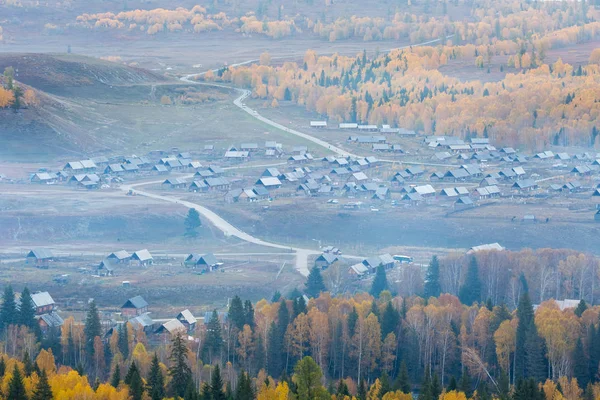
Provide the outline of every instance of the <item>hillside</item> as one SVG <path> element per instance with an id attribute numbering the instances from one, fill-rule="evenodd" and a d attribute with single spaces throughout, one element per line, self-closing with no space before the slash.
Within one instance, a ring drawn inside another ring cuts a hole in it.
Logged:
<path id="1" fill-rule="evenodd" d="M 16 112 L 11 109 L 0 110 L 0 132 L 2 132 L 3 144 L 0 154 L 8 158 L 23 161 L 41 160 L 59 156 L 102 151 L 110 148 L 104 140 L 107 136 L 95 132 L 116 122 L 107 112 L 92 104 L 102 99 L 104 104 L 111 100 L 130 101 L 142 101 L 144 96 L 133 96 L 138 94 L 134 89 L 139 85 L 145 93 L 151 93 L 151 84 L 162 84 L 168 81 L 164 77 L 145 70 L 110 62 L 81 56 L 29 54 L 2 54 L 0 58 L 0 72 L 11 65 L 16 71 L 15 77 L 17 84 L 25 91 L 32 88 L 38 101 L 36 105 L 25 107 Z M 117 98 L 122 92 L 130 93 L 134 91 L 133 95 Z"/>
<path id="2" fill-rule="evenodd" d="M 65 89 L 75 87 L 80 88 L 113 85 L 126 85 L 165 81 L 164 77 L 146 70 L 94 58 L 75 55 L 28 54 L 0 54 L 0 71 L 4 71 L 6 67 L 12 66 L 17 72 L 16 80 L 40 90 L 55 94 L 61 94 Z"/>

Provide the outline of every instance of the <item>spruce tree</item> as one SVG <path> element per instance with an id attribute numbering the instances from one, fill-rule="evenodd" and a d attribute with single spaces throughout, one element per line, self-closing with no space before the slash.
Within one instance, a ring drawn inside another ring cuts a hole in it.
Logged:
<path id="1" fill-rule="evenodd" d="M 196 388 L 195 388 L 192 380 L 190 380 L 186 388 L 185 393 L 183 397 L 183 400 L 197 400 L 198 394 Z"/>
<path id="2" fill-rule="evenodd" d="M 201 387 L 201 390 L 199 396 L 199 400 L 211 400 L 211 390 L 210 385 L 206 382 L 204 382 Z"/>
<path id="3" fill-rule="evenodd" d="M 281 336 L 278 328 L 274 322 L 272 322 L 268 332 L 267 361 L 267 370 L 269 375 L 274 377 L 278 377 L 281 373 L 283 368 L 282 360 L 283 354 L 283 347 L 282 336 Z"/>
<path id="4" fill-rule="evenodd" d="M 91 360 L 94 353 L 94 340 L 96 336 L 101 336 L 102 329 L 99 314 L 94 299 L 89 304 L 86 317 L 84 329 L 84 333 L 86 342 L 86 352 Z"/>
<path id="5" fill-rule="evenodd" d="M 449 383 L 447 387 L 447 391 L 456 391 L 458 387 L 458 383 L 457 382 L 455 376 L 451 376 L 450 382 Z"/>
<path id="6" fill-rule="evenodd" d="M 517 382 L 521 379 L 527 377 L 526 350 L 526 342 L 530 328 L 534 325 L 534 316 L 533 307 L 528 293 L 526 281 L 522 278 L 523 293 L 521 295 L 517 309 L 517 313 L 518 323 L 516 333 L 516 344 L 514 366 L 514 378 Z"/>
<path id="7" fill-rule="evenodd" d="M 377 267 L 375 276 L 370 290 L 370 294 L 376 298 L 378 298 L 382 291 L 388 290 L 388 284 L 386 272 L 384 267 L 381 265 Z"/>
<path id="8" fill-rule="evenodd" d="M 588 349 L 589 359 L 589 375 L 592 380 L 596 380 L 598 376 L 598 366 L 600 362 L 600 329 L 597 329 L 595 325 L 592 322 L 589 329 Z"/>
<path id="9" fill-rule="evenodd" d="M 4 329 L 10 325 L 18 323 L 18 318 L 17 309 L 16 305 L 14 292 L 11 285 L 5 286 L 4 292 L 2 298 L 2 303 L 0 307 L 0 318 L 1 328 Z"/>
<path id="10" fill-rule="evenodd" d="M 426 300 L 430 297 L 438 297 L 441 293 L 440 275 L 439 262 L 437 256 L 434 255 L 432 258 L 427 270 L 425 283 L 424 288 L 424 296 Z"/>
<path id="11" fill-rule="evenodd" d="M 159 362 L 156 352 L 152 359 L 148 380 L 148 394 L 152 400 L 161 400 L 166 397 L 164 378 Z"/>
<path id="12" fill-rule="evenodd" d="M 367 400 L 367 391 L 366 384 L 363 378 L 362 380 L 361 378 L 357 392 L 357 396 L 358 400 Z"/>
<path id="13" fill-rule="evenodd" d="M 255 322 L 254 317 L 254 309 L 251 301 L 247 299 L 244 303 L 244 310 L 245 324 L 249 325 L 251 327 L 250 328 L 254 329 Z"/>
<path id="14" fill-rule="evenodd" d="M 214 369 L 211 380 L 210 390 L 211 396 L 211 400 L 226 400 L 226 396 L 223 390 L 223 381 L 221 376 L 220 369 L 219 365 L 217 364 Z"/>
<path id="15" fill-rule="evenodd" d="M 129 336 L 127 322 L 123 323 L 118 331 L 118 340 L 117 342 L 119 351 L 123 357 L 123 360 L 127 360 L 129 357 Z"/>
<path id="16" fill-rule="evenodd" d="M 118 387 L 121 381 L 121 377 L 120 368 L 119 364 L 117 363 L 115 367 L 115 369 L 112 375 L 110 383 L 111 385 L 112 386 L 116 388 Z"/>
<path id="17" fill-rule="evenodd" d="M 433 399 L 438 399 L 441 393 L 442 393 L 442 389 L 440 381 L 438 376 L 437 373 L 434 373 L 431 381 L 430 390 Z"/>
<path id="18" fill-rule="evenodd" d="M 310 272 L 305 285 L 305 293 L 310 297 L 314 298 L 318 297 L 321 292 L 327 292 L 327 287 L 326 289 L 319 267 L 313 267 Z"/>
<path id="19" fill-rule="evenodd" d="M 126 375 L 124 379 L 124 383 L 127 385 L 131 385 L 132 380 L 135 374 L 139 374 L 139 370 L 135 361 L 132 361 Z"/>
<path id="20" fill-rule="evenodd" d="M 350 337 L 353 337 L 355 333 L 356 327 L 357 322 L 359 317 L 356 309 L 353 305 L 353 307 L 351 311 L 348 315 L 347 320 L 348 332 Z"/>
<path id="21" fill-rule="evenodd" d="M 33 328 L 35 324 L 35 307 L 29 290 L 26 286 L 21 293 L 21 302 L 17 319 L 19 324 L 31 328 Z"/>
<path id="22" fill-rule="evenodd" d="M 465 367 L 463 371 L 461 378 L 459 382 L 459 390 L 465 393 L 468 398 L 471 397 L 472 393 L 472 387 L 471 380 L 469 376 L 468 372 Z"/>
<path id="23" fill-rule="evenodd" d="M 381 376 L 380 379 L 380 384 L 381 386 L 379 391 L 378 396 L 381 399 L 384 395 L 392 390 L 390 379 L 387 373 L 384 372 Z"/>
<path id="24" fill-rule="evenodd" d="M 246 372 L 242 371 L 239 376 L 234 396 L 234 400 L 254 400 L 255 395 L 250 376 Z"/>
<path id="25" fill-rule="evenodd" d="M 188 212 L 187 216 L 184 222 L 185 231 L 184 236 L 192 238 L 196 238 L 198 234 L 197 229 L 202 225 L 198 211 L 194 208 L 190 208 Z"/>
<path id="26" fill-rule="evenodd" d="M 237 329 L 241 331 L 246 321 L 243 304 L 241 298 L 236 295 L 231 301 L 228 311 L 228 318 L 231 322 Z"/>
<path id="27" fill-rule="evenodd" d="M 581 317 L 585 310 L 587 310 L 588 307 L 584 299 L 581 299 L 574 311 L 575 315 L 576 315 L 579 317 Z"/>
<path id="28" fill-rule="evenodd" d="M 141 378 L 140 373 L 135 363 L 132 363 L 130 370 L 127 375 L 126 379 L 126 383 L 129 387 L 132 400 L 142 400 L 144 391 L 143 382 Z"/>
<path id="29" fill-rule="evenodd" d="M 216 308 L 212 313 L 211 318 L 207 325 L 207 333 L 203 351 L 206 359 L 210 362 L 214 358 L 219 355 L 223 344 L 223 340 L 221 324 L 219 318 Z"/>
<path id="30" fill-rule="evenodd" d="M 338 399 L 342 399 L 346 396 L 350 396 L 349 389 L 347 385 L 343 379 L 340 379 L 336 390 L 336 396 Z"/>
<path id="31" fill-rule="evenodd" d="M 411 387 L 410 380 L 405 360 L 402 360 L 399 373 L 395 381 L 393 386 L 395 390 L 399 390 L 403 393 L 407 394 L 411 393 Z"/>
<path id="32" fill-rule="evenodd" d="M 253 356 L 253 367 L 255 371 L 259 371 L 266 367 L 266 361 L 265 346 L 263 337 L 259 332 L 255 335 L 257 336 Z"/>
<path id="33" fill-rule="evenodd" d="M 13 371 L 13 375 L 9 382 L 8 393 L 6 399 L 9 400 L 28 400 L 22 374 L 17 365 L 15 364 Z"/>
<path id="34" fill-rule="evenodd" d="M 573 371 L 573 375 L 577 380 L 579 387 L 583 388 L 587 386 L 590 378 L 589 375 L 589 371 L 587 359 L 584 351 L 582 342 L 580 337 L 578 338 L 573 353 L 573 360 L 574 366 Z"/>
<path id="35" fill-rule="evenodd" d="M 169 374 L 172 378 L 170 384 L 170 393 L 175 396 L 183 397 L 189 380 L 192 379 L 192 374 L 191 369 L 187 363 L 187 355 L 189 350 L 181 333 L 177 333 L 174 337 L 171 344 L 171 351 L 169 359 L 170 359 L 171 365 L 169 369 Z"/>
<path id="36" fill-rule="evenodd" d="M 481 299 L 481 282 L 479 276 L 479 270 L 477 260 L 474 256 L 472 256 L 469 263 L 465 280 L 459 291 L 459 297 L 462 303 L 469 306 L 476 302 L 479 302 Z"/>
<path id="37" fill-rule="evenodd" d="M 0 355 L 0 378 L 5 376 L 6 371 L 6 363 L 4 358 L 5 357 Z"/>
<path id="38" fill-rule="evenodd" d="M 391 301 L 388 301 L 383 313 L 381 320 L 381 328 L 382 338 L 385 338 L 388 334 L 393 332 L 395 333 L 400 321 L 400 315 L 398 311 L 394 308 Z"/>
<path id="39" fill-rule="evenodd" d="M 45 370 L 42 370 L 39 376 L 39 379 L 33 392 L 32 400 L 53 400 L 53 395 L 51 387 L 49 384 L 47 375 Z"/>
<path id="40" fill-rule="evenodd" d="M 34 371 L 34 366 L 30 357 L 28 350 L 26 350 L 24 354 L 22 362 L 23 362 L 24 366 L 24 373 L 25 377 L 30 377 Z"/>

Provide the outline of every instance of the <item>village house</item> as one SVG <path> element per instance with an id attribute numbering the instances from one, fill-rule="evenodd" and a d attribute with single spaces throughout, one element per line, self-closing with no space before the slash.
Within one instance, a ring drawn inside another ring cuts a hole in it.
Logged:
<path id="1" fill-rule="evenodd" d="M 151 314 L 147 312 L 140 315 L 134 317 L 128 320 L 127 322 L 132 325 L 133 328 L 143 330 L 146 334 L 150 334 L 153 330 L 154 322 L 150 315 Z"/>
<path id="2" fill-rule="evenodd" d="M 261 176 L 264 177 L 278 177 L 281 175 L 280 171 L 276 168 L 267 168 L 262 174 Z"/>
<path id="3" fill-rule="evenodd" d="M 194 332 L 196 326 L 197 320 L 193 315 L 188 309 L 186 309 L 182 311 L 177 315 L 176 319 L 180 321 L 182 325 L 186 328 L 188 333 L 190 333 Z"/>
<path id="4" fill-rule="evenodd" d="M 260 185 L 266 188 L 271 190 L 280 188 L 282 184 L 282 182 L 276 177 L 260 177 L 256 183 L 256 185 Z"/>
<path id="5" fill-rule="evenodd" d="M 51 312 L 37 316 L 36 318 L 41 331 L 45 334 L 51 329 L 58 329 L 64 324 L 64 320 L 59 314 L 55 312 Z"/>
<path id="6" fill-rule="evenodd" d="M 184 179 L 180 178 L 170 178 L 165 180 L 162 184 L 163 187 L 168 187 L 171 189 L 179 189 L 184 188 L 188 185 L 187 184 Z"/>
<path id="7" fill-rule="evenodd" d="M 44 172 L 38 172 L 40 173 L 36 173 L 31 177 L 30 181 L 33 183 L 41 183 L 50 184 L 55 182 L 56 181 L 56 177 Z"/>
<path id="8" fill-rule="evenodd" d="M 125 317 L 130 318 L 141 315 L 148 312 L 148 303 L 139 295 L 134 297 L 127 300 L 121 307 L 121 314 Z"/>
<path id="9" fill-rule="evenodd" d="M 534 190 L 538 188 L 538 184 L 534 181 L 530 179 L 526 179 L 524 180 L 518 181 L 513 184 L 512 188 L 521 191 L 530 191 Z"/>
<path id="10" fill-rule="evenodd" d="M 204 192 L 208 191 L 208 185 L 202 181 L 194 181 L 189 185 L 188 190 L 192 192 Z"/>
<path id="11" fill-rule="evenodd" d="M 43 248 L 34 248 L 29 251 L 26 256 L 26 265 L 34 265 L 39 268 L 48 268 L 51 262 L 54 261 L 54 256 L 51 250 Z"/>
<path id="12" fill-rule="evenodd" d="M 34 305 L 35 309 L 35 314 L 40 315 L 53 312 L 55 309 L 55 302 L 51 296 L 48 292 L 38 292 L 31 294 L 31 299 Z"/>
<path id="13" fill-rule="evenodd" d="M 120 164 L 110 164 L 106 166 L 104 170 L 104 174 L 116 175 L 120 175 L 121 174 L 125 171 L 122 165 Z"/>
<path id="14" fill-rule="evenodd" d="M 184 261 L 184 264 L 189 267 L 202 269 L 206 272 L 210 272 L 215 270 L 221 265 L 222 265 L 212 253 L 198 254 L 193 253 L 188 255 Z"/>
<path id="15" fill-rule="evenodd" d="M 173 319 L 169 321 L 162 324 L 158 328 L 154 333 L 158 336 L 163 340 L 166 341 L 170 340 L 170 337 L 179 333 L 186 333 L 188 330 L 179 319 Z"/>
<path id="16" fill-rule="evenodd" d="M 119 250 L 121 251 L 114 252 L 108 255 L 106 259 L 113 261 L 120 264 L 128 264 L 131 258 L 131 254 L 124 250 Z"/>
<path id="17" fill-rule="evenodd" d="M 225 178 L 221 177 L 217 177 L 215 178 L 208 178 L 203 181 L 208 187 L 209 192 L 210 191 L 225 191 L 230 189 L 231 185 L 229 181 Z"/>
<path id="18" fill-rule="evenodd" d="M 335 254 L 331 253 L 324 253 L 320 255 L 320 256 L 316 258 L 315 263 L 314 262 L 315 267 L 325 270 L 335 262 L 338 261 L 338 257 Z"/>
<path id="19" fill-rule="evenodd" d="M 163 165 L 159 164 L 158 164 L 154 166 L 151 171 L 160 174 L 164 174 L 168 173 L 168 168 Z"/>
<path id="20" fill-rule="evenodd" d="M 221 167 L 213 165 L 210 165 L 208 169 L 211 172 L 216 176 L 221 176 L 221 175 L 225 174 L 225 170 Z"/>
<path id="21" fill-rule="evenodd" d="M 99 276 L 107 277 L 112 276 L 114 276 L 115 267 L 119 264 L 116 261 L 108 259 L 104 259 L 106 260 L 101 261 L 96 268 L 96 274 Z"/>
<path id="22" fill-rule="evenodd" d="M 368 268 L 362 263 L 358 263 L 353 265 L 349 267 L 348 272 L 349 274 L 357 277 L 361 277 L 368 274 L 370 272 Z"/>
<path id="23" fill-rule="evenodd" d="M 151 265 L 153 262 L 153 258 L 149 251 L 147 249 L 143 249 L 135 252 L 132 254 L 131 259 L 133 261 L 137 261 L 140 266 L 144 266 Z"/>

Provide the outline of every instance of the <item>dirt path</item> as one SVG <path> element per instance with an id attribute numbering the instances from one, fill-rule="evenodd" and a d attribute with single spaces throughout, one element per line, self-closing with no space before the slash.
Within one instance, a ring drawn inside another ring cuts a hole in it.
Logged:
<path id="1" fill-rule="evenodd" d="M 218 229 L 223 232 L 226 237 L 234 236 L 246 242 L 266 247 L 289 251 L 287 254 L 295 253 L 296 263 L 296 270 L 304 276 L 308 276 L 309 272 L 308 263 L 308 257 L 311 255 L 317 255 L 322 252 L 314 250 L 294 247 L 264 241 L 249 234 L 235 227 L 217 214 L 205 207 L 198 204 L 172 197 L 157 194 L 137 189 L 139 187 L 152 184 L 157 182 L 145 182 L 135 184 L 125 185 L 121 185 L 120 189 L 125 192 L 130 192 L 150 198 L 181 205 L 186 207 L 195 209 L 214 226 Z"/>

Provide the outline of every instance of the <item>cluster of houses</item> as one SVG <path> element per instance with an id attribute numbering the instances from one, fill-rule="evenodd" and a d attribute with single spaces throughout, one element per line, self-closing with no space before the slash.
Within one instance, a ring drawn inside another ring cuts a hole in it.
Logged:
<path id="1" fill-rule="evenodd" d="M 380 127 L 374 124 L 362 124 L 351 122 L 344 122 L 337 125 L 337 129 L 344 130 L 355 130 L 361 132 L 378 132 L 386 134 L 394 134 L 406 136 L 416 136 L 416 132 L 411 130 L 407 130 L 402 128 L 394 128 L 387 124 L 384 124 Z M 322 129 L 328 128 L 328 122 L 322 120 L 320 121 L 310 121 L 309 125 L 311 128 Z"/>
<path id="2" fill-rule="evenodd" d="M 35 292 L 30 295 L 34 310 L 34 317 L 38 324 L 42 333 L 46 333 L 49 329 L 60 328 L 64 323 L 63 318 L 58 314 L 56 304 L 51 295 L 47 292 Z M 15 299 L 17 308 L 20 308 L 22 304 L 21 294 L 17 294 Z"/>
<path id="3" fill-rule="evenodd" d="M 393 268 L 396 264 L 396 259 L 388 253 L 364 259 L 362 262 L 351 265 L 348 269 L 349 274 L 356 277 L 361 277 L 375 273 L 378 267 L 382 266 L 387 270 Z M 336 262 L 345 261 L 341 255 L 341 254 L 324 249 L 323 253 L 315 259 L 314 266 L 323 270 L 328 268 Z M 409 256 L 407 259 L 411 259 Z"/>

